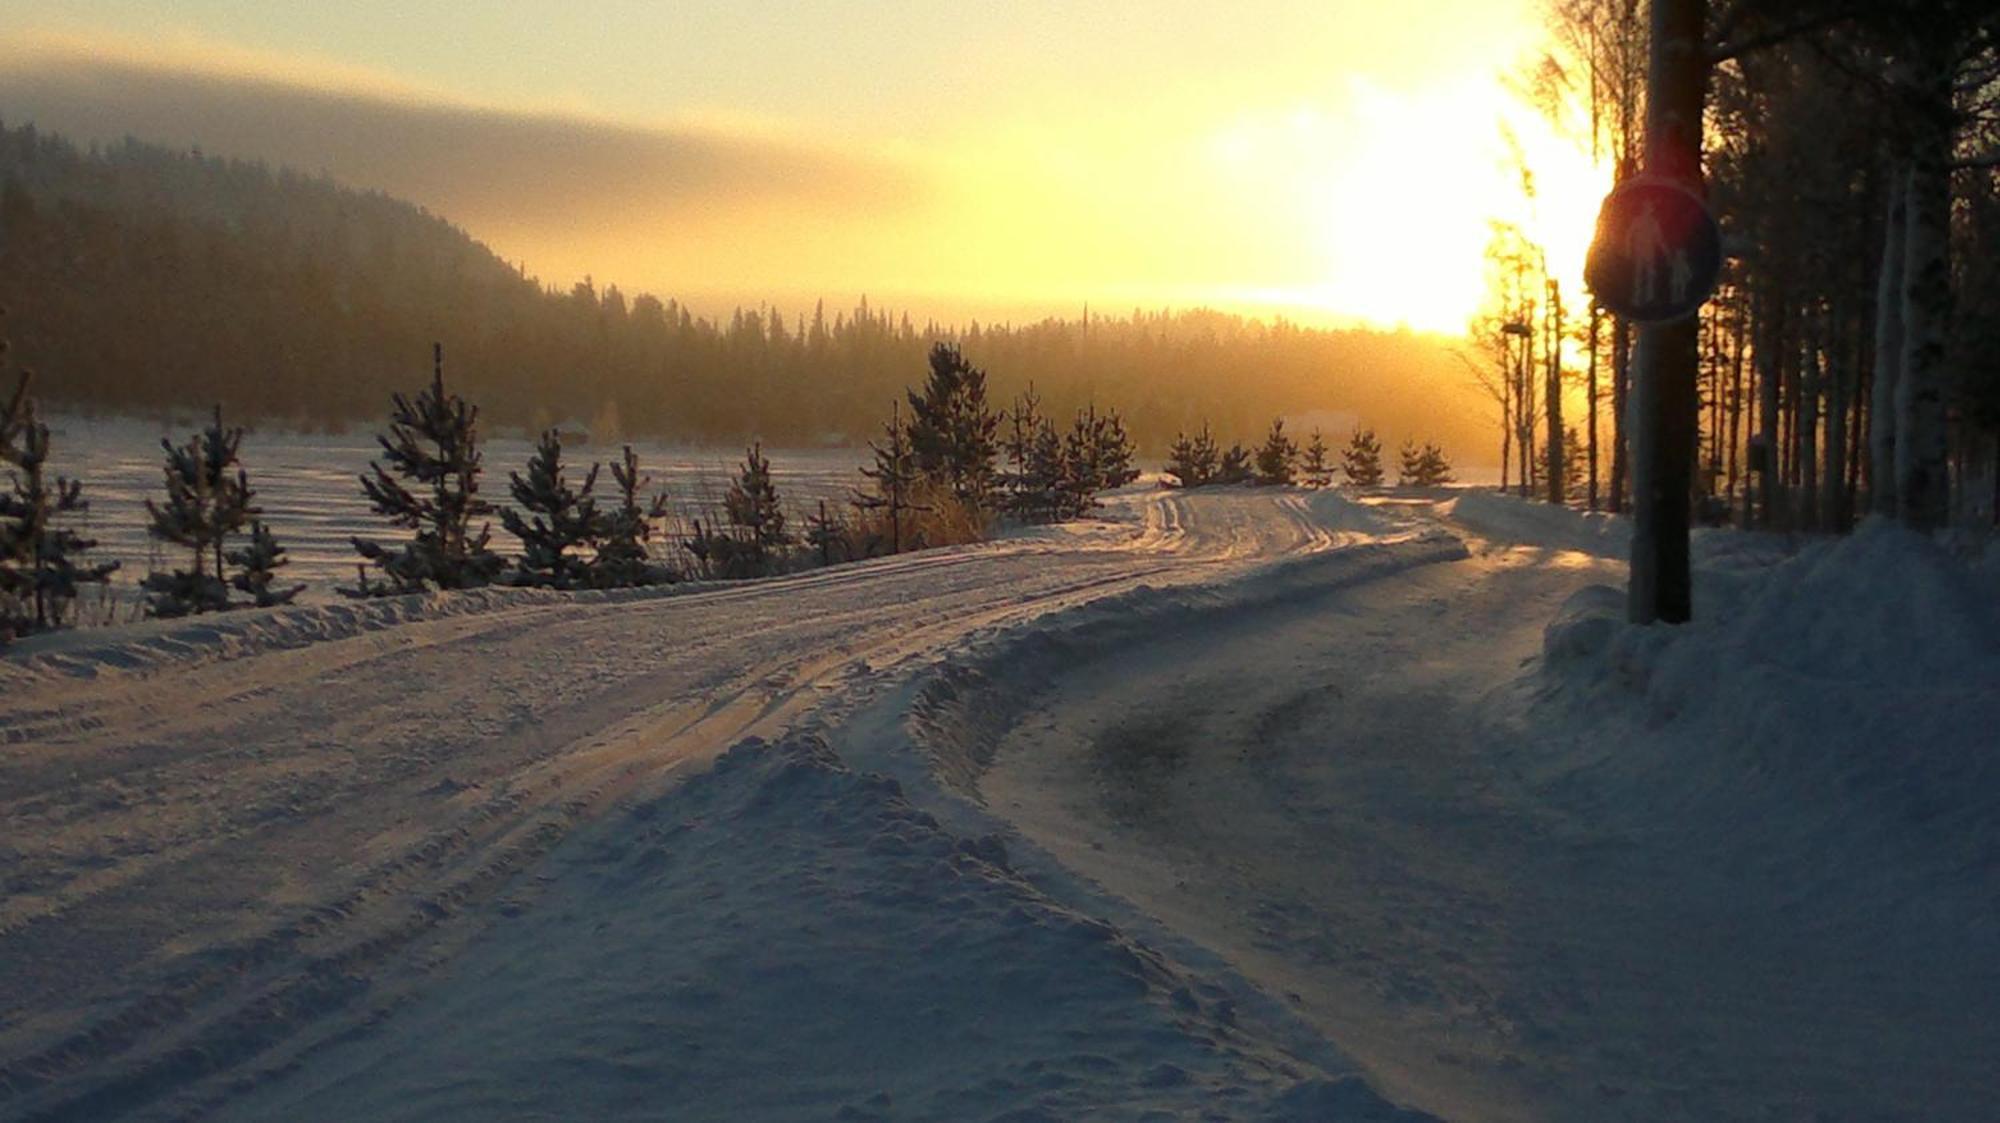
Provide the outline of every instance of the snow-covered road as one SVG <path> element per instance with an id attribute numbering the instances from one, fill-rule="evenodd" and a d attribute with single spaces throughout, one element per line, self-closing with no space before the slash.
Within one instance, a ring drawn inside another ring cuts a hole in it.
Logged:
<path id="1" fill-rule="evenodd" d="M 1780 863 L 1734 879 L 1712 875 L 1732 843 L 1604 806 L 1601 731 L 1643 739 L 1647 729 L 1558 709 L 1575 692 L 1535 667 L 1545 623 L 1578 589 L 1618 578 L 1616 527 L 1475 496 L 1374 499 L 1263 489 L 1189 494 L 1131 488 L 1095 524 L 751 584 L 610 595 L 518 591 L 272 612 L 44 641 L 0 663 L 0 1119 L 180 1118 L 1335 1119 L 1493 1119 L 1897 1117 L 1899 1105 L 1951 1119 L 1994 1094 L 1992 1005 L 1944 997 L 1994 985 L 1992 905 L 1940 904 L 1937 882 L 1883 874 L 1939 922 L 1934 942 L 1828 940 L 1852 899 L 1743 903 L 1797 872 Z"/>

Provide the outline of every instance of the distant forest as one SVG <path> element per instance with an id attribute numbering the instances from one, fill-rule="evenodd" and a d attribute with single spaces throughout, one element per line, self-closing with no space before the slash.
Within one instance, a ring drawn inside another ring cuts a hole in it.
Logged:
<path id="1" fill-rule="evenodd" d="M 990 374 L 993 399 L 1002 406 L 1031 382 L 1057 416 L 1093 400 L 1118 406 L 1142 451 L 1160 456 L 1177 431 L 1209 423 L 1220 436 L 1254 438 L 1275 415 L 1335 410 L 1389 434 L 1434 438 L 1471 451 L 1487 443 L 1446 340 L 1400 332 L 1311 329 L 1200 310 L 1003 325 L 924 325 L 861 301 L 853 310 L 740 310 L 723 322 L 696 316 L 679 303 L 580 282 L 567 292 L 547 288 L 441 217 L 404 201 L 286 170 L 129 141 L 89 151 L 32 127 L 0 128 L 0 328 L 50 404 L 71 410 L 190 416 L 219 401 L 233 417 L 310 429 L 369 424 L 383 416 L 391 391 L 412 389 L 427 378 L 431 341 L 442 341 L 455 387 L 480 405 L 490 423 L 527 429 L 567 421 L 599 430 L 593 436 L 650 435 L 704 444 L 759 439 L 778 445 L 856 444 L 875 434 L 889 403 L 922 373 L 933 341 L 953 342 Z"/>

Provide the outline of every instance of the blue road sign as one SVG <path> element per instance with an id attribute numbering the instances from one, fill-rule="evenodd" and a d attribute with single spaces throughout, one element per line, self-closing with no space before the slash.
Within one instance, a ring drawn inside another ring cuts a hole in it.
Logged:
<path id="1" fill-rule="evenodd" d="M 1712 293 L 1720 275 L 1722 256 L 1720 230 L 1701 198 L 1682 184 L 1662 178 L 1641 176 L 1621 184 L 1604 201 L 1586 266 L 1586 282 L 1602 307 L 1640 323 L 1670 322 L 1694 314 Z"/>

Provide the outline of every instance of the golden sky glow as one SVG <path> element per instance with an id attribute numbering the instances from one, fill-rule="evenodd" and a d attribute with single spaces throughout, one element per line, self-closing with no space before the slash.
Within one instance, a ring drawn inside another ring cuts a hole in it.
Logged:
<path id="1" fill-rule="evenodd" d="M 1 1 L 0 115 L 97 140 L 132 135 L 294 165 L 409 197 L 449 217 L 547 281 L 564 284 L 585 274 L 714 307 L 857 296 L 949 320 L 1194 304 L 1456 332 L 1479 302 L 1489 217 L 1523 222 L 1547 241 L 1564 274 L 1575 278 L 1603 183 L 1580 154 L 1504 93 L 1498 76 L 1539 39 L 1534 0 L 1412 0 L 1408 4 L 932 3 L 802 6 L 762 0 L 665 4 L 609 0 L 567 14 L 540 2 L 249 5 L 222 0 Z M 1527 207 L 1500 133 L 1507 120 L 1537 170 L 1537 200 Z"/>

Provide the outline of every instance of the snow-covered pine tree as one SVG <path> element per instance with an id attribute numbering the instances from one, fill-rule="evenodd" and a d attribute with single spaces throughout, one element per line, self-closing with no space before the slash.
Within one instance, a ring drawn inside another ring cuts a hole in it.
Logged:
<path id="1" fill-rule="evenodd" d="M 1381 444 L 1371 429 L 1357 429 L 1353 434 L 1348 445 L 1342 452 L 1342 469 L 1351 483 L 1359 487 L 1374 487 L 1380 485 L 1384 475 L 1381 459 Z"/>
<path id="2" fill-rule="evenodd" d="M 1438 487 L 1455 482 L 1449 460 L 1438 445 L 1426 442 L 1420 458 L 1419 479 L 1421 486 Z"/>
<path id="3" fill-rule="evenodd" d="M 1206 423 L 1194 437 L 1178 432 L 1164 470 L 1175 477 L 1183 487 L 1199 487 L 1213 482 L 1218 465 L 1218 449 Z"/>
<path id="4" fill-rule="evenodd" d="M 597 588 L 617 588 L 649 585 L 672 580 L 672 575 L 651 562 L 647 545 L 653 535 L 655 523 L 667 515 L 667 498 L 662 493 L 642 502 L 640 495 L 651 481 L 640 473 L 638 458 L 630 444 L 623 446 L 622 457 L 610 465 L 619 498 L 616 506 L 602 514 L 601 540 L 588 568 L 588 583 Z"/>
<path id="5" fill-rule="evenodd" d="M 224 426 L 220 405 L 215 406 L 210 424 L 181 446 L 163 438 L 160 444 L 166 455 L 163 477 L 166 493 L 164 504 L 147 499 L 149 537 L 189 550 L 192 567 L 148 574 L 142 583 L 149 616 L 170 618 L 230 609 L 230 582 L 226 567 L 227 539 L 242 530 L 261 511 L 250 503 L 254 495 L 239 460 L 243 429 Z"/>
<path id="6" fill-rule="evenodd" d="M 1244 483 L 1254 478 L 1251 465 L 1252 455 L 1242 444 L 1236 443 L 1223 453 L 1212 482 L 1223 485 L 1231 485 Z"/>
<path id="7" fill-rule="evenodd" d="M 596 545 L 606 530 L 593 493 L 601 466 L 593 462 L 579 486 L 572 486 L 565 475 L 560 433 L 552 427 L 544 431 L 528 464 L 525 478 L 520 472 L 510 473 L 510 493 L 519 510 L 509 506 L 499 511 L 503 525 L 522 542 L 523 554 L 515 563 L 515 584 L 570 590 L 586 583 L 591 564 L 578 552 Z"/>
<path id="8" fill-rule="evenodd" d="M 1422 468 L 1422 451 L 1413 439 L 1405 438 L 1399 449 L 1398 486 L 1421 486 Z"/>
<path id="9" fill-rule="evenodd" d="M 768 458 L 761 453 L 761 443 L 754 443 L 746 452 L 746 459 L 724 497 L 725 510 L 730 524 L 741 531 L 741 542 L 745 552 L 744 563 L 754 576 L 769 572 L 774 551 L 790 543 L 792 538 L 785 528 L 786 519 L 772 478 Z"/>
<path id="10" fill-rule="evenodd" d="M 106 584 L 117 562 L 92 563 L 81 560 L 97 544 L 58 524 L 59 517 L 85 512 L 80 482 L 58 477 L 51 483 L 46 474 L 51 432 L 38 418 L 34 401 L 27 395 L 32 376 L 23 371 L 13 394 L 0 409 L 0 464 L 7 469 L 8 489 L 0 492 L 0 645 L 29 633 L 60 628 L 67 623 L 81 584 Z M 0 340 L 0 360 L 4 360 L 6 345 Z"/>
<path id="11" fill-rule="evenodd" d="M 875 465 L 859 469 L 862 475 L 872 482 L 872 492 L 855 492 L 851 501 L 854 506 L 865 512 L 881 511 L 889 525 L 889 553 L 902 553 L 910 526 L 906 516 L 921 509 L 914 502 L 914 491 L 920 479 L 909 440 L 907 427 L 900 418 L 899 403 L 892 403 L 892 418 L 884 426 L 887 445 L 871 442 Z"/>
<path id="12" fill-rule="evenodd" d="M 1266 440 L 1256 453 L 1256 482 L 1266 485 L 1289 485 L 1294 482 L 1299 452 L 1296 442 L 1285 434 L 1283 418 L 1276 418 Z"/>
<path id="13" fill-rule="evenodd" d="M 273 587 L 276 571 L 289 564 L 286 552 L 261 520 L 253 519 L 250 524 L 250 540 L 245 546 L 228 552 L 227 561 L 238 569 L 231 579 L 232 587 L 249 595 L 255 607 L 271 607 L 289 604 L 306 587 L 302 583 L 281 589 Z"/>
<path id="14" fill-rule="evenodd" d="M 1301 471 L 1303 482 L 1311 488 L 1324 488 L 1332 482 L 1333 467 L 1328 459 L 1328 449 L 1320 430 L 1315 427 L 1302 454 Z"/>
<path id="15" fill-rule="evenodd" d="M 389 546 L 357 537 L 352 539 L 357 551 L 387 579 L 381 585 L 368 580 L 367 564 L 361 566 L 357 587 L 340 591 L 360 597 L 394 595 L 437 589 L 463 589 L 487 585 L 504 569 L 505 560 L 490 550 L 491 524 L 482 524 L 476 534 L 471 529 L 473 518 L 493 513 L 491 505 L 477 497 L 481 455 L 478 445 L 477 409 L 443 387 L 441 345 L 434 345 L 433 382 L 413 400 L 395 393 L 389 434 L 377 437 L 388 465 L 371 461 L 372 475 L 361 477 L 362 486 L 375 512 L 388 518 L 393 525 L 416 532 L 412 540 L 401 546 Z M 424 489 L 421 495 L 399 481 L 398 476 Z"/>
<path id="16" fill-rule="evenodd" d="M 929 354 L 930 374 L 922 392 L 910 391 L 907 396 L 912 409 L 908 437 L 916 470 L 929 482 L 949 489 L 954 498 L 976 510 L 986 510 L 996 468 L 998 416 L 986 406 L 985 373 L 971 365 L 952 344 L 936 343 Z"/>

